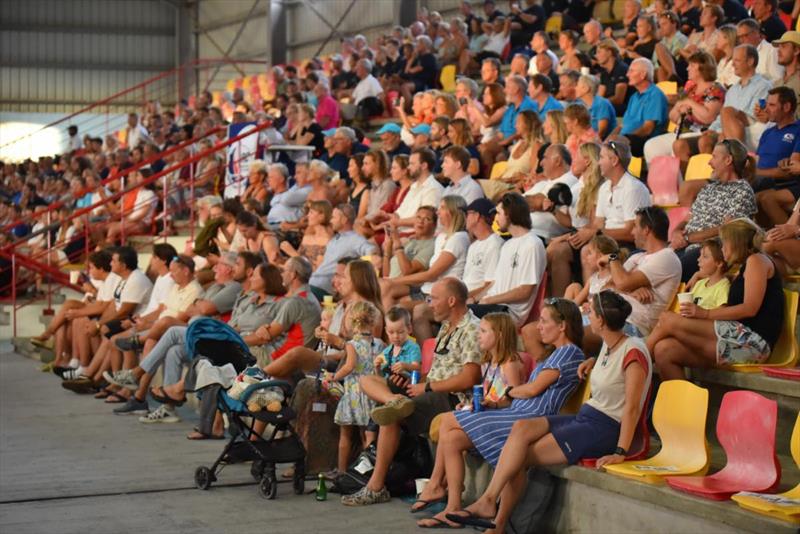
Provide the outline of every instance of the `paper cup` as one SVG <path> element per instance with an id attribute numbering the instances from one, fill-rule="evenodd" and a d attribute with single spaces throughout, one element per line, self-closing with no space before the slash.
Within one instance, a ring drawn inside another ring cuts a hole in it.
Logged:
<path id="1" fill-rule="evenodd" d="M 581 75 L 585 76 L 590 74 L 590 68 L 588 67 L 581 67 L 581 71 L 580 69 Z"/>
<path id="2" fill-rule="evenodd" d="M 680 304 L 688 304 L 693 302 L 693 294 L 690 292 L 683 292 L 678 294 L 678 300 Z"/>
<path id="3" fill-rule="evenodd" d="M 325 295 L 323 298 L 323 304 L 327 306 L 328 305 L 332 305 L 333 303 L 333 296 L 331 295 Z"/>
<path id="4" fill-rule="evenodd" d="M 423 491 L 430 479 L 428 478 L 416 478 L 415 481 L 416 491 L 416 495 L 419 496 Z"/>
<path id="5" fill-rule="evenodd" d="M 70 283 L 73 285 L 77 285 L 78 282 L 80 277 L 80 271 L 70 271 L 69 275 Z"/>

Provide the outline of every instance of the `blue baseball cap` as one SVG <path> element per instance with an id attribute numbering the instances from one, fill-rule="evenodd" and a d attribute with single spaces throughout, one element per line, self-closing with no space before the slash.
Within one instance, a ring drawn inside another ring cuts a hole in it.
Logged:
<path id="1" fill-rule="evenodd" d="M 329 137 L 333 136 L 336 132 L 337 129 L 336 128 L 333 128 L 325 130 L 322 132 L 325 137 Z"/>
<path id="2" fill-rule="evenodd" d="M 421 134 L 429 136 L 431 132 L 431 128 L 429 124 L 422 123 L 411 129 L 411 133 L 415 135 Z"/>
<path id="3" fill-rule="evenodd" d="M 401 134 L 401 128 L 398 124 L 394 123 L 385 123 L 377 132 L 378 135 L 386 133 Z"/>

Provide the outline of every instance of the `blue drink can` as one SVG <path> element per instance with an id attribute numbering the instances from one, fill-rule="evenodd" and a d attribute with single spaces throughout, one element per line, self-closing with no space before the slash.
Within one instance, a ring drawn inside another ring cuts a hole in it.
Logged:
<path id="1" fill-rule="evenodd" d="M 473 412 L 478 412 L 482 411 L 483 391 L 483 385 L 474 385 L 473 388 Z"/>
<path id="2" fill-rule="evenodd" d="M 419 383 L 420 375 L 419 371 L 415 370 L 411 372 L 410 379 L 412 385 L 414 385 Z"/>

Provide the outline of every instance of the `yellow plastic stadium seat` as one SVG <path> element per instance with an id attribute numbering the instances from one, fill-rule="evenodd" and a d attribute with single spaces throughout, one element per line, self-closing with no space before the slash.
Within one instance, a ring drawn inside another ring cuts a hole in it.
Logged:
<path id="1" fill-rule="evenodd" d="M 688 162 L 686 174 L 684 178 L 685 181 L 696 180 L 705 180 L 710 178 L 712 174 L 712 170 L 709 164 L 711 158 L 711 154 L 698 154 L 691 157 Z"/>
<path id="2" fill-rule="evenodd" d="M 545 27 L 545 32 L 549 34 L 556 34 L 560 32 L 562 28 L 562 15 L 553 15 L 546 20 Z"/>
<path id="3" fill-rule="evenodd" d="M 731 498 L 742 507 L 748 510 L 800 525 L 800 483 L 792 489 L 782 494 L 765 494 L 745 492 L 734 494 Z M 800 467 L 800 413 L 798 415 L 790 440 L 791 455 L 798 467 Z"/>
<path id="4" fill-rule="evenodd" d="M 800 352 L 800 347 L 795 335 L 797 319 L 798 303 L 800 293 L 784 289 L 784 319 L 780 336 L 768 360 L 760 364 L 733 364 L 732 370 L 742 372 L 760 372 L 762 367 L 794 367 L 797 363 Z"/>
<path id="5" fill-rule="evenodd" d="M 576 389 L 563 405 L 559 414 L 566 415 L 573 415 L 577 414 L 583 404 L 590 398 L 591 394 L 589 377 L 580 382 Z"/>
<path id="6" fill-rule="evenodd" d="M 685 292 L 686 284 L 684 283 L 680 283 L 674 295 L 670 305 L 668 309 L 675 313 L 679 313 L 680 309 L 680 304 L 678 300 L 678 294 L 684 292 Z"/>
<path id="7" fill-rule="evenodd" d="M 670 121 L 667 129 L 669 134 L 670 133 L 675 133 L 677 129 L 677 124 L 671 121 Z"/>
<path id="8" fill-rule="evenodd" d="M 667 96 L 676 95 L 678 94 L 678 87 L 677 82 L 673 81 L 663 81 L 656 84 L 659 89 Z"/>
<path id="9" fill-rule="evenodd" d="M 441 70 L 440 78 L 440 82 L 444 91 L 451 93 L 455 92 L 456 88 L 456 65 L 445 65 Z"/>
<path id="10" fill-rule="evenodd" d="M 653 411 L 653 424 L 662 444 L 661 450 L 653 457 L 645 460 L 625 462 L 604 467 L 610 473 L 652 484 L 662 483 L 664 476 L 703 475 L 708 470 L 710 462 L 705 436 L 708 401 L 708 390 L 684 380 L 671 380 L 661 384 L 658 392 Z"/>
<path id="11" fill-rule="evenodd" d="M 642 168 L 643 162 L 642 158 L 638 157 L 632 157 L 629 164 L 628 171 L 629 173 L 638 178 L 640 178 L 642 173 Z"/>
<path id="12" fill-rule="evenodd" d="M 491 180 L 498 179 L 504 173 L 508 165 L 508 161 L 497 161 L 493 166 L 491 170 L 490 177 Z"/>

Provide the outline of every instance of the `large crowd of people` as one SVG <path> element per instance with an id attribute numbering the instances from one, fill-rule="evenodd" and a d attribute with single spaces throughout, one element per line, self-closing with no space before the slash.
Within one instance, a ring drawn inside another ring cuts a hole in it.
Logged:
<path id="1" fill-rule="evenodd" d="M 324 380 L 343 384 L 335 421 L 341 428 L 337 473 L 347 469 L 352 449 L 375 443 L 378 457 L 365 487 L 341 501 L 359 507 L 390 500 L 385 481 L 402 433 L 425 435 L 435 417 L 442 413 L 434 471 L 412 512 L 444 500 L 445 511 L 419 521 L 423 527 L 451 527 L 491 518 L 500 533 L 525 485 L 525 466 L 571 464 L 590 456 L 601 466 L 624 461 L 648 395 L 660 380 L 685 379 L 685 369 L 765 362 L 778 342 L 784 311 L 783 278 L 800 270 L 800 32 L 787 31 L 800 6 L 785 14 L 776 1 L 625 0 L 623 20 L 605 25 L 591 17 L 593 2 L 486 2 L 464 2 L 451 22 L 425 9 L 409 28 L 399 26 L 370 43 L 362 34 L 343 40 L 341 54 L 270 70 L 277 91 L 273 102 L 251 102 L 240 88 L 230 95 L 230 108 L 217 106 L 208 92 L 170 112 L 151 104 L 142 114 L 130 113 L 125 135 L 82 139 L 72 130 L 69 153 L 3 166 L 0 211 L 4 246 L 21 239 L 20 253 L 48 252 L 56 262 L 85 261 L 84 300 L 67 300 L 35 343 L 53 347 L 63 387 L 114 404 L 114 414 L 138 414 L 140 423 L 173 423 L 193 386 L 185 340 L 188 325 L 199 316 L 218 319 L 239 332 L 267 376 L 294 381 L 324 371 Z M 221 125 L 270 121 L 258 144 L 310 146 L 308 152 L 260 153 L 239 193 L 230 195 L 227 161 L 214 153 L 156 183 L 146 179 L 225 138 Z M 673 158 L 675 173 L 685 172 L 691 156 L 710 153 L 711 178 L 680 183 L 680 205 L 690 208 L 684 220 L 670 220 L 669 208 L 654 205 L 650 184 L 660 179 L 658 158 Z M 123 236 L 168 231 L 191 211 L 197 213 L 198 237 L 183 250 L 156 243 L 146 270 Z M 463 451 L 473 449 L 496 469 L 490 484 L 478 501 L 462 511 Z M 225 433 L 222 418 L 208 405 L 190 439 L 218 439 Z M 558 414 L 581 380 L 591 380 L 591 398 L 572 416 Z M 432 365 L 412 384 L 411 373 L 422 371 L 420 346 L 435 338 Z M 69 214 L 143 182 L 147 183 L 78 218 Z M 438 86 L 445 65 L 457 69 L 454 94 Z M 54 211 L 49 238 L 39 215 L 60 200 L 64 208 Z M 483 411 L 471 410 L 474 385 L 484 385 Z M 562 14 L 560 32 L 545 33 L 545 21 L 555 12 Z M 674 82 L 681 90 L 670 95 L 657 83 Z M 641 172 L 628 171 L 633 157 L 643 159 Z M 201 137 L 163 159 L 163 151 Z M 162 386 L 150 387 L 156 372 L 163 367 Z M 673 308 L 678 291 L 693 295 Z"/>

